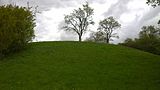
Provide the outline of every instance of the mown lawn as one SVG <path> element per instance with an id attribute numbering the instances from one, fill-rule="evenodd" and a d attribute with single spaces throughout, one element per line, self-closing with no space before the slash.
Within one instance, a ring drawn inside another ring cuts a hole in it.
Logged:
<path id="1" fill-rule="evenodd" d="M 28 49 L 24 51 L 10 56 L 0 61 L 0 90 L 160 90 L 160 56 L 155 55 L 137 50 L 125 47 L 113 45 L 100 44 L 90 43 L 66 42 L 41 42 L 37 43 L 32 43 Z"/>

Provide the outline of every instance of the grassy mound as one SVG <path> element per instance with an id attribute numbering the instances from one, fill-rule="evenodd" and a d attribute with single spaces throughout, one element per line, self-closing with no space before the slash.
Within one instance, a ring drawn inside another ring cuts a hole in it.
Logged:
<path id="1" fill-rule="evenodd" d="M 133 49 L 120 46 L 112 45 L 101 44 L 89 43 L 67 42 L 43 42 L 39 43 L 32 43 L 29 49 L 20 53 L 15 54 L 4 59 L 5 60 L 0 60 L 0 90 L 160 90 L 160 56 L 158 56 L 148 53 Z"/>

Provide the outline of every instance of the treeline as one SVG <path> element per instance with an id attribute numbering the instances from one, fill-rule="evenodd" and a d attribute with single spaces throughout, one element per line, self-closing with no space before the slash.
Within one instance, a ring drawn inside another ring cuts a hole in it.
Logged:
<path id="1" fill-rule="evenodd" d="M 119 44 L 122 45 L 138 49 L 149 52 L 155 54 L 160 55 L 160 26 L 158 27 L 151 25 L 150 26 L 146 26 L 142 27 L 142 30 L 139 34 L 139 38 L 137 38 L 133 39 L 129 38 L 124 41 L 124 43 Z M 160 6 L 160 0 L 147 0 L 147 2 L 145 2 L 149 5 L 150 5 L 155 8 L 155 7 Z M 160 19 L 158 22 L 159 26 L 160 24 Z"/>
<path id="2" fill-rule="evenodd" d="M 10 53 L 16 52 L 21 50 L 25 48 L 28 43 L 31 42 L 34 37 L 35 18 L 34 18 L 35 16 L 31 10 L 31 8 L 29 7 L 21 7 L 13 5 L 2 5 L 4 6 L 0 6 L 0 58 L 1 58 L 9 54 Z"/>
<path id="3" fill-rule="evenodd" d="M 138 49 L 152 53 L 160 55 L 160 28 L 153 26 L 145 26 L 141 29 L 143 30 L 139 33 L 139 37 L 134 39 L 129 38 L 124 41 L 124 43 L 120 43 L 120 45 L 122 45 Z"/>

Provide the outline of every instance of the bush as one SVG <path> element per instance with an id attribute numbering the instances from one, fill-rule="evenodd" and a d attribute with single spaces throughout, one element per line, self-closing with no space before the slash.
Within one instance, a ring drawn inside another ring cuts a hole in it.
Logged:
<path id="1" fill-rule="evenodd" d="M 145 38 L 141 39 L 137 39 L 129 42 L 124 42 L 126 43 L 120 44 L 122 45 L 134 48 L 142 50 L 148 52 L 155 54 L 160 55 L 160 40 L 154 39 L 148 39 L 150 38 L 146 39 L 148 38 L 144 39 Z"/>
<path id="2" fill-rule="evenodd" d="M 139 37 L 137 40 L 137 38 L 133 40 L 128 38 L 129 39 L 126 39 L 124 43 L 120 44 L 121 45 L 122 45 L 138 49 L 148 52 L 155 54 L 160 55 L 160 29 L 155 27 L 156 26 L 145 26 L 141 29 L 143 30 L 139 33 Z"/>
<path id="3" fill-rule="evenodd" d="M 0 58 L 10 53 L 18 51 L 24 49 L 26 45 L 30 42 L 31 42 L 34 37 L 34 33 L 35 21 L 33 12 L 30 9 L 30 8 L 16 6 L 10 5 L 6 5 L 8 6 L 0 6 Z"/>

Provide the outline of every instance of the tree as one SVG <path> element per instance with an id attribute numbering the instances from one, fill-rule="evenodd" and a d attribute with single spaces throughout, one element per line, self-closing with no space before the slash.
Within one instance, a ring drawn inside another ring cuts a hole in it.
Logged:
<path id="1" fill-rule="evenodd" d="M 99 26 L 98 30 L 100 30 L 103 34 L 105 38 L 104 38 L 106 41 L 106 43 L 109 43 L 110 40 L 111 42 L 112 38 L 118 38 L 117 33 L 113 32 L 116 30 L 121 27 L 121 23 L 120 25 L 118 21 L 116 21 L 112 16 L 110 17 L 109 17 L 99 22 Z"/>
<path id="2" fill-rule="evenodd" d="M 146 26 L 142 27 L 142 31 L 140 31 L 139 36 L 140 37 L 133 40 L 131 39 L 124 40 L 126 41 L 120 45 L 122 45 L 138 49 L 152 53 L 160 55 L 160 29 L 154 26 L 150 25 L 151 26 Z"/>
<path id="3" fill-rule="evenodd" d="M 100 31 L 96 32 L 93 32 L 91 33 L 89 39 L 88 37 L 86 41 L 97 42 L 104 42 L 104 38 L 105 38 L 102 32 Z"/>
<path id="4" fill-rule="evenodd" d="M 158 22 L 159 26 L 160 24 L 160 19 Z"/>
<path id="5" fill-rule="evenodd" d="M 63 28 L 67 31 L 72 31 L 78 34 L 80 43 L 82 39 L 82 35 L 88 30 L 88 27 L 91 23 L 92 25 L 94 24 L 92 16 L 93 14 L 94 13 L 92 8 L 90 7 L 89 6 L 88 2 L 82 6 L 84 7 L 82 8 L 80 8 L 76 10 L 76 9 L 69 15 L 65 15 L 64 20 L 65 18 L 65 24 L 66 24 Z"/>
<path id="6" fill-rule="evenodd" d="M 0 6 L 0 57 L 1 57 L 9 53 L 21 50 L 22 49 L 30 42 L 31 42 L 34 37 L 34 33 L 35 21 L 34 23 L 35 19 L 33 13 L 29 8 L 16 6 L 14 5 L 8 5 L 4 6 Z"/>
<path id="7" fill-rule="evenodd" d="M 144 26 L 143 25 L 142 30 L 139 34 L 139 38 L 141 39 L 144 38 L 155 39 L 159 39 L 160 37 L 160 32 L 159 28 L 154 27 L 156 26 L 149 25 L 151 26 Z"/>
<path id="8" fill-rule="evenodd" d="M 160 6 L 160 0 L 147 0 L 147 2 L 146 3 L 154 7 L 159 6 Z"/>

